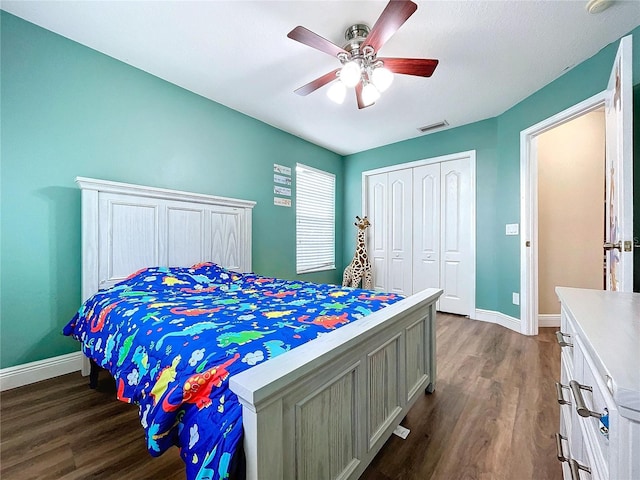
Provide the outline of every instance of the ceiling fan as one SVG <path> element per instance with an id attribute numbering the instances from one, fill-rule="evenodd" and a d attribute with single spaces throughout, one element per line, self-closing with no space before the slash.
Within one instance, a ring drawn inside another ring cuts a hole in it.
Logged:
<path id="1" fill-rule="evenodd" d="M 383 91 L 390 86 L 394 73 L 426 77 L 430 77 L 438 64 L 437 59 L 398 58 L 386 58 L 377 56 L 379 50 L 407 20 L 416 11 L 417 6 L 414 2 L 406 0 L 391 0 L 387 5 L 372 28 L 364 24 L 356 24 L 349 27 L 345 33 L 346 43 L 342 48 L 302 26 L 297 26 L 287 36 L 294 40 L 338 58 L 342 66 L 295 90 L 297 94 L 305 96 L 334 81 L 327 93 L 330 98 L 338 103 L 342 103 L 346 94 L 346 88 L 355 87 L 356 98 L 359 109 L 373 105 Z"/>

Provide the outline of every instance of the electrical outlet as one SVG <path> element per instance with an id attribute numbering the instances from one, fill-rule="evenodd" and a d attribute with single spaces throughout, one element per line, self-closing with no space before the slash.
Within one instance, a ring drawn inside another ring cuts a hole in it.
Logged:
<path id="1" fill-rule="evenodd" d="M 505 234 L 510 236 L 519 234 L 519 224 L 515 223 L 516 224 L 506 224 L 505 230 Z"/>
<path id="2" fill-rule="evenodd" d="M 519 305 L 520 303 L 519 297 L 519 293 L 513 292 L 512 295 L 512 303 L 515 305 Z"/>

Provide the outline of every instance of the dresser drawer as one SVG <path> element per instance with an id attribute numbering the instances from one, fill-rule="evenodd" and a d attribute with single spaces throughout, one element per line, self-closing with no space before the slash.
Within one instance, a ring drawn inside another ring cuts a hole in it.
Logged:
<path id="1" fill-rule="evenodd" d="M 562 432 L 556 436 L 557 446 L 557 455 L 562 464 L 563 480 L 604 480 L 599 475 L 597 471 L 590 468 L 591 460 L 587 452 L 586 446 L 582 442 L 574 443 Z M 561 412 L 561 431 L 564 424 Z"/>
<path id="2" fill-rule="evenodd" d="M 574 347 L 573 343 L 576 335 L 576 330 L 574 322 L 570 315 L 563 306 L 561 309 L 561 325 L 560 329 L 556 334 L 557 340 L 561 347 L 562 358 L 566 359 L 568 368 L 570 372 L 573 370 L 573 365 Z"/>
<path id="3" fill-rule="evenodd" d="M 568 371 L 567 360 L 563 355 L 561 358 L 561 369 L 560 388 L 558 392 L 558 402 L 560 405 L 560 433 L 569 439 L 571 439 L 572 427 L 572 412 L 571 396 L 569 388 L 569 382 L 572 377 L 572 372 Z"/>
<path id="4" fill-rule="evenodd" d="M 572 429 L 580 429 L 585 451 L 584 461 L 589 463 L 595 477 L 609 478 L 610 445 L 609 434 L 603 427 L 602 419 L 609 424 L 610 428 L 617 422 L 617 410 L 612 397 L 607 388 L 592 359 L 586 352 L 585 346 L 579 338 L 575 338 L 574 343 L 574 378 L 570 380 L 571 392 L 571 401 L 574 412 L 572 416 Z"/>
<path id="5" fill-rule="evenodd" d="M 562 461 L 563 479 L 568 480 L 574 480 L 578 478 L 584 480 L 592 480 L 598 477 L 596 472 L 593 476 L 590 466 L 593 462 L 592 457 L 588 452 L 588 448 L 584 438 L 584 433 L 580 425 L 580 418 L 574 407 L 574 401 L 569 386 L 570 382 L 574 377 L 568 366 L 568 356 L 562 355 L 561 360 L 561 377 L 557 389 L 558 401 L 560 405 L 560 421 L 558 453 L 558 459 Z M 582 469 L 576 470 L 577 465 L 581 465 Z M 573 464 L 574 472 L 570 472 Z"/>

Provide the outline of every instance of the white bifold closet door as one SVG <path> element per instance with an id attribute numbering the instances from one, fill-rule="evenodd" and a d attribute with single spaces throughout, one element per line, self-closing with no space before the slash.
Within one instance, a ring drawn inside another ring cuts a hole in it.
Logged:
<path id="1" fill-rule="evenodd" d="M 413 283 L 416 292 L 431 287 L 440 287 L 440 247 L 441 217 L 440 213 L 441 203 L 440 163 L 434 163 L 415 168 L 413 178 L 413 204 L 414 208 L 413 219 Z"/>
<path id="2" fill-rule="evenodd" d="M 369 176 L 368 200 L 369 206 L 369 221 L 377 227 L 371 229 L 369 236 L 368 248 L 373 270 L 373 285 L 374 289 L 406 295 L 413 293 L 412 284 L 412 228 L 411 224 L 412 200 L 412 169 L 404 169 L 396 171 Z"/>
<path id="3" fill-rule="evenodd" d="M 432 287 L 439 287 L 444 291 L 440 299 L 438 307 L 440 311 L 468 315 L 470 302 L 470 224 L 470 172 L 467 160 L 453 160 L 413 168 L 413 292 Z"/>
<path id="4" fill-rule="evenodd" d="M 373 269 L 373 289 L 409 295 L 427 288 L 441 288 L 445 291 L 440 298 L 438 309 L 445 312 L 469 315 L 471 302 L 471 212 L 470 186 L 471 178 L 469 160 L 465 159 L 447 161 L 391 171 L 367 176 L 367 206 L 366 211 L 371 223 L 368 240 L 368 250 Z"/>

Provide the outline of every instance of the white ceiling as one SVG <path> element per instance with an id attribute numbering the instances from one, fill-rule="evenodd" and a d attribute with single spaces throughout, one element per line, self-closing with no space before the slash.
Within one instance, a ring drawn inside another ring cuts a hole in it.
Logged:
<path id="1" fill-rule="evenodd" d="M 416 128 L 446 120 L 452 128 L 498 115 L 640 24 L 640 3 L 636 0 L 614 2 L 610 8 L 595 16 L 585 10 L 586 1 L 560 0 L 516 0 L 418 1 L 418 10 L 380 50 L 380 56 L 436 58 L 441 61 L 431 79 L 396 74 L 393 85 L 374 106 L 359 111 L 353 94 L 340 106 L 325 97 L 327 86 L 303 98 L 292 91 L 339 66 L 337 59 L 287 38 L 287 33 L 300 24 L 342 47 L 345 29 L 356 22 L 373 25 L 387 3 L 383 1 L 105 1 L 1 1 L 4 10 L 166 80 L 170 82 L 340 154 L 348 154 L 422 135 Z"/>

